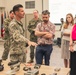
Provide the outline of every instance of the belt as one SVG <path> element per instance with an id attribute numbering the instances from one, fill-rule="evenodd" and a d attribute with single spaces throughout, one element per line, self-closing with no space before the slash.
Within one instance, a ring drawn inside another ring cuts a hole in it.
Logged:
<path id="1" fill-rule="evenodd" d="M 37 46 L 48 46 L 53 44 L 40 44 Z"/>

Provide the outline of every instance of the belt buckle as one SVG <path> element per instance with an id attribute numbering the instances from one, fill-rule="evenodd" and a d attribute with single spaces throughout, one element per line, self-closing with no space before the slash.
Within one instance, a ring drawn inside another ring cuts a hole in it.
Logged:
<path id="1" fill-rule="evenodd" d="M 43 44 L 40 44 L 40 46 L 43 46 Z"/>
<path id="2" fill-rule="evenodd" d="M 42 44 L 41 42 L 40 46 L 44 46 L 46 44 Z"/>

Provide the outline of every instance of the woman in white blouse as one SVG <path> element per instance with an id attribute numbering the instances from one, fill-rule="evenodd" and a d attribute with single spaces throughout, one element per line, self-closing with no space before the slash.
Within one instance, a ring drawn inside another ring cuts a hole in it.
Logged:
<path id="1" fill-rule="evenodd" d="M 72 28 L 74 24 L 73 15 L 70 13 L 69 12 L 66 16 L 66 22 L 63 24 L 61 32 L 62 33 L 62 37 L 61 48 L 62 52 L 61 53 L 61 58 L 64 59 L 64 64 L 66 68 L 69 66 L 70 53 L 69 48 L 70 34 Z"/>

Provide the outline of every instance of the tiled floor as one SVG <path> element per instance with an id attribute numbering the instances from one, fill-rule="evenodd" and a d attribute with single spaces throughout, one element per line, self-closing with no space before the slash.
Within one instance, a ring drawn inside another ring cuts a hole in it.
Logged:
<path id="1" fill-rule="evenodd" d="M 53 47 L 53 51 L 51 55 L 50 64 L 50 66 L 63 67 L 64 67 L 63 60 L 61 58 L 61 48 L 60 48 L 56 45 L 54 46 Z M 3 49 L 3 45 L 4 44 L 0 43 L 0 58 L 1 58 L 4 48 Z M 28 46 L 27 51 L 28 49 L 27 54 L 27 61 L 29 61 L 29 55 L 30 51 Z"/>

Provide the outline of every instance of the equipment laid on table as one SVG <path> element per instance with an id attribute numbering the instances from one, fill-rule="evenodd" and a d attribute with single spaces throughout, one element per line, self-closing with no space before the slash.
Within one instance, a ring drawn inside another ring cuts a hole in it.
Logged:
<path id="1" fill-rule="evenodd" d="M 33 69 L 29 70 L 29 69 L 23 73 L 25 74 L 23 75 L 38 75 L 39 74 L 39 70 L 37 69 Z"/>
<path id="2" fill-rule="evenodd" d="M 9 61 L 8 66 L 10 66 L 11 70 L 10 70 L 5 74 L 8 75 L 15 75 L 18 70 L 19 72 L 20 66 L 20 62 L 18 61 L 14 61 L 16 62 L 10 62 Z"/>
<path id="3" fill-rule="evenodd" d="M 37 69 L 38 69 L 42 66 L 39 64 L 35 64 L 34 68 Z"/>
<path id="4" fill-rule="evenodd" d="M 28 75 L 29 74 L 29 75 L 37 75 L 38 74 L 38 75 L 68 75 L 70 71 L 70 68 L 60 68 L 60 67 L 56 67 L 56 66 L 54 66 L 52 67 L 52 66 L 47 66 L 47 65 L 40 65 L 40 68 L 38 69 L 36 68 L 38 66 L 38 64 L 35 65 L 34 64 L 22 63 L 20 64 L 20 70 L 17 72 L 16 71 L 13 71 L 13 69 L 11 69 L 11 70 L 9 69 L 10 67 L 7 65 L 8 64 L 8 61 L 7 60 L 6 61 L 2 61 L 3 64 L 4 64 L 4 70 L 0 72 L 0 75 L 6 75 L 6 72 L 7 72 L 7 75 Z M 14 65 L 16 65 L 15 68 L 19 62 L 16 62 Z M 10 65 L 11 63 L 9 63 Z M 31 73 L 28 72 L 31 72 Z M 14 64 L 12 63 L 12 64 Z M 26 69 L 24 70 L 24 69 Z M 12 71 L 10 72 L 10 71 Z M 36 66 L 36 67 L 35 66 Z M 25 68 L 24 68 L 25 67 Z M 23 70 L 22 70 L 23 69 Z M 9 71 L 8 70 L 9 70 Z M 31 70 L 31 71 L 30 71 Z M 8 71 L 8 72 L 7 71 Z M 32 73 L 33 72 L 33 73 Z M 5 73 L 5 74 L 4 73 Z M 31 73 L 32 73 L 32 74 Z M 39 73 L 39 74 L 38 73 Z"/>
<path id="5" fill-rule="evenodd" d="M 39 69 L 41 65 L 37 64 L 36 64 L 32 70 L 30 67 L 25 67 L 23 68 L 24 72 L 24 75 L 38 75 L 39 73 Z"/>
<path id="6" fill-rule="evenodd" d="M 59 72 L 61 69 L 62 68 L 55 68 L 54 71 Z"/>
<path id="7" fill-rule="evenodd" d="M 29 68 L 28 67 L 24 67 L 23 69 L 24 71 L 28 71 Z"/>
<path id="8" fill-rule="evenodd" d="M 0 72 L 1 71 L 5 70 L 4 69 L 4 65 L 1 64 L 2 63 L 2 59 L 0 59 Z"/>

